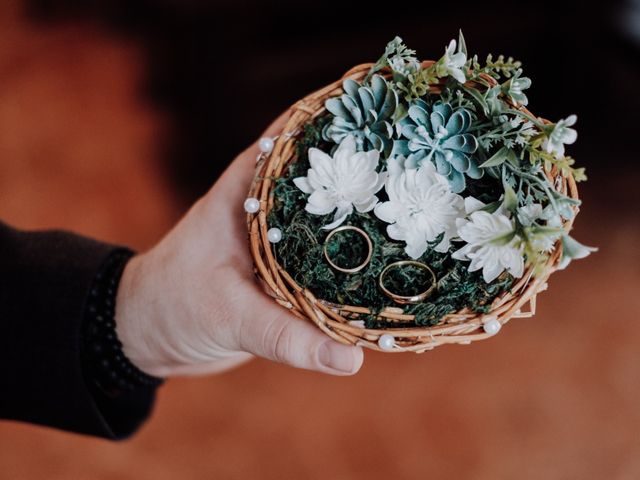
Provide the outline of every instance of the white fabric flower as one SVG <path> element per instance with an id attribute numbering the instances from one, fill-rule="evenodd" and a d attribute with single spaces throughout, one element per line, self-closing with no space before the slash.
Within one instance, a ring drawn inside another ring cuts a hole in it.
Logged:
<path id="1" fill-rule="evenodd" d="M 435 168 L 431 162 L 426 162 L 418 169 L 412 168 L 404 169 L 404 157 L 389 160 L 389 173 L 385 186 L 389 201 L 378 204 L 373 211 L 377 217 L 388 223 L 387 232 L 392 239 L 406 241 L 405 251 L 412 259 L 417 259 L 427 250 L 428 242 L 434 242 L 440 234 L 444 234 L 443 240 L 434 248 L 439 252 L 447 252 L 451 237 L 456 236 L 456 222 L 463 214 L 463 200 L 459 195 L 452 193 L 447 179 L 437 173 Z"/>
<path id="2" fill-rule="evenodd" d="M 512 222 L 504 212 L 497 211 L 492 214 L 482 210 L 477 210 L 470 214 L 468 219 L 458 219 L 458 236 L 468 244 L 452 254 L 452 258 L 465 261 L 470 260 L 469 271 L 474 271 L 482 269 L 483 279 L 488 283 L 494 280 L 505 270 L 515 277 L 522 277 L 524 270 L 524 261 L 520 239 L 515 237 L 508 241 L 508 236 L 514 229 Z"/>
<path id="3" fill-rule="evenodd" d="M 556 234 L 539 235 L 530 237 L 530 243 L 532 248 L 536 251 L 542 253 L 551 253 L 555 249 L 556 241 L 563 235 L 560 233 Z"/>
<path id="4" fill-rule="evenodd" d="M 570 115 L 568 118 L 558 121 L 547 134 L 547 135 L 541 147 L 548 153 L 553 153 L 557 159 L 564 156 L 565 149 L 564 144 L 573 144 L 577 138 L 577 131 L 570 127 L 576 124 L 577 119 L 577 115 Z"/>
<path id="5" fill-rule="evenodd" d="M 306 177 L 299 177 L 294 179 L 294 184 L 302 191 L 310 195 L 305 209 L 310 213 L 317 215 L 327 215 L 335 210 L 333 222 L 321 228 L 329 230 L 338 227 L 353 212 L 353 208 L 362 213 L 371 211 L 379 200 L 375 195 L 382 187 L 386 178 L 386 173 L 377 173 L 376 169 L 379 162 L 379 151 L 356 152 L 356 139 L 351 135 L 345 137 L 339 145 L 333 157 L 316 148 L 310 148 L 308 154 L 311 167 L 308 171 Z"/>
<path id="6" fill-rule="evenodd" d="M 463 68 L 466 62 L 466 55 L 462 52 L 455 53 L 456 47 L 456 40 L 451 40 L 445 51 L 445 54 L 443 58 L 444 64 L 444 68 L 448 74 L 460 83 L 466 83 L 466 77 Z"/>
<path id="7" fill-rule="evenodd" d="M 524 227 L 532 227 L 535 222 L 545 221 L 545 227 L 551 227 L 560 230 L 556 232 L 549 230 L 538 230 L 534 228 L 529 229 L 528 238 L 531 246 L 535 251 L 543 253 L 549 253 L 553 251 L 557 241 L 563 235 L 562 226 L 562 220 L 560 216 L 556 214 L 551 205 L 549 205 L 543 209 L 541 204 L 535 203 L 517 208 L 517 215 L 520 222 Z"/>
<path id="8" fill-rule="evenodd" d="M 537 203 L 533 203 L 522 207 L 517 208 L 517 215 L 520 222 L 524 227 L 528 227 L 532 225 L 535 221 L 542 217 L 543 210 L 542 205 Z"/>
<path id="9" fill-rule="evenodd" d="M 566 268 L 572 260 L 585 258 L 592 253 L 597 251 L 598 249 L 593 247 L 589 247 L 578 242 L 567 234 L 562 237 L 562 256 L 557 268 L 561 270 Z"/>
<path id="10" fill-rule="evenodd" d="M 557 214 L 555 210 L 551 204 L 545 207 L 541 213 L 540 218 L 546 221 L 546 226 L 557 227 L 563 227 L 563 221 L 561 215 Z"/>
<path id="11" fill-rule="evenodd" d="M 410 56 L 395 55 L 388 60 L 389 66 L 393 71 L 405 76 L 416 72 L 421 68 L 421 64 L 414 56 Z"/>
<path id="12" fill-rule="evenodd" d="M 474 197 L 469 196 L 464 198 L 464 207 L 466 214 L 470 214 L 485 207 L 487 205 Z"/>

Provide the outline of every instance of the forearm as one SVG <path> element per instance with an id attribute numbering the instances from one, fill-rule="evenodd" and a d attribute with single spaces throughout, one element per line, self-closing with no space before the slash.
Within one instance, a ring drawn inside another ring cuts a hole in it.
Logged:
<path id="1" fill-rule="evenodd" d="M 130 434 L 148 414 L 154 396 L 148 393 L 142 398 L 137 398 L 132 403 L 137 414 L 127 422 L 119 421 L 112 415 L 124 407 L 121 402 L 116 405 L 96 395 L 85 379 L 81 356 L 82 329 L 87 303 L 95 276 L 108 256 L 119 248 L 65 232 L 20 232 L 0 223 L 0 392 L 0 417 L 36 423 L 73 431 L 112 438 L 118 438 Z"/>

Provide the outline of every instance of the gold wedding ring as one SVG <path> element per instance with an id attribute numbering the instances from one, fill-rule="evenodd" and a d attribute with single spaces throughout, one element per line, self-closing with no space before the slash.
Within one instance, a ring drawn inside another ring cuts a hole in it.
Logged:
<path id="1" fill-rule="evenodd" d="M 386 266 L 380 275 L 379 280 L 379 287 L 385 294 L 395 302 L 399 304 L 413 304 L 422 302 L 432 294 L 436 287 L 436 276 L 432 269 L 427 265 L 421 262 L 409 260 L 404 260 L 392 263 Z M 384 284 L 385 277 L 392 269 L 404 267 L 402 266 L 413 266 L 428 271 L 431 277 L 431 283 L 427 290 L 416 295 L 410 296 L 401 295 L 391 292 Z"/>
<path id="2" fill-rule="evenodd" d="M 329 233 L 324 242 L 323 251 L 325 257 L 330 266 L 335 270 L 346 273 L 355 273 L 361 270 L 367 266 L 371 259 L 373 251 L 373 245 L 371 240 L 367 233 L 358 227 L 345 225 L 337 228 Z M 335 264 L 328 255 L 327 248 L 329 240 L 337 233 L 350 230 L 354 231 L 360 235 L 366 240 L 368 251 L 366 259 L 360 264 L 352 268 L 347 268 L 341 267 Z"/>

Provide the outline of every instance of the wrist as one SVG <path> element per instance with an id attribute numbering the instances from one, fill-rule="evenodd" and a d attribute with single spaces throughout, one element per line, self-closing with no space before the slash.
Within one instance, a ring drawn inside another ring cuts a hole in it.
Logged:
<path id="1" fill-rule="evenodd" d="M 156 387 L 163 381 L 159 378 L 153 377 L 138 369 L 123 352 L 122 345 L 116 331 L 115 319 L 116 297 L 119 284 L 125 267 L 134 253 L 126 249 L 117 249 L 110 254 L 94 278 L 87 300 L 82 333 L 82 343 L 83 367 L 86 377 L 93 385 L 97 385 L 101 391 L 112 397 L 118 396 L 124 392 L 142 387 Z"/>
<path id="2" fill-rule="evenodd" d="M 122 345 L 122 349 L 127 358 L 139 369 L 147 374 L 159 377 L 166 377 L 166 371 L 163 367 L 164 363 L 153 340 L 150 336 L 150 331 L 153 327 L 149 320 L 153 315 L 150 311 L 155 300 L 147 296 L 148 287 L 144 280 L 144 275 L 142 270 L 144 266 L 144 253 L 131 258 L 125 267 L 118 287 L 115 305 L 115 326 L 118 338 Z"/>

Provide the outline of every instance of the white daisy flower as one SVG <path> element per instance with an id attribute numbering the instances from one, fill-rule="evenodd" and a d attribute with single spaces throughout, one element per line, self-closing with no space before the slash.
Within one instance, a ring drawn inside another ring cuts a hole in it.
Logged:
<path id="1" fill-rule="evenodd" d="M 405 252 L 413 259 L 419 258 L 427 249 L 428 243 L 436 240 L 440 234 L 444 234 L 442 240 L 434 249 L 439 252 L 446 252 L 449 248 L 451 237 L 456 236 L 456 220 L 463 215 L 463 200 L 459 195 L 452 193 L 449 183 L 445 177 L 439 175 L 431 162 L 426 162 L 419 168 L 403 169 L 404 157 L 389 160 L 389 173 L 385 186 L 389 201 L 378 204 L 373 212 L 378 218 L 390 224 L 387 228 L 387 233 L 392 239 L 406 242 Z"/>
<path id="2" fill-rule="evenodd" d="M 482 269 L 483 279 L 488 283 L 496 279 L 505 269 L 512 275 L 517 278 L 522 276 L 524 271 L 524 261 L 521 242 L 517 236 L 510 237 L 514 230 L 513 224 L 506 214 L 499 210 L 491 214 L 482 210 L 477 210 L 469 215 L 468 219 L 458 219 L 458 236 L 468 244 L 453 253 L 452 258 L 465 261 L 471 261 L 468 269 L 472 272 Z"/>
<path id="3" fill-rule="evenodd" d="M 356 152 L 356 139 L 350 135 L 345 137 L 339 145 L 333 156 L 327 154 L 316 148 L 309 149 L 309 160 L 311 167 L 308 171 L 306 177 L 299 177 L 294 179 L 294 183 L 302 192 L 310 194 L 305 210 L 316 215 L 326 215 L 335 211 L 333 222 L 321 228 L 330 230 L 340 225 L 352 213 L 354 208 L 361 213 L 371 211 L 377 203 L 378 199 L 375 194 L 383 187 L 386 177 L 386 173 L 380 173 L 376 171 L 379 161 L 379 151 Z"/>

